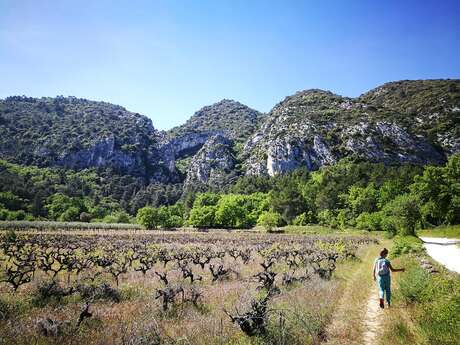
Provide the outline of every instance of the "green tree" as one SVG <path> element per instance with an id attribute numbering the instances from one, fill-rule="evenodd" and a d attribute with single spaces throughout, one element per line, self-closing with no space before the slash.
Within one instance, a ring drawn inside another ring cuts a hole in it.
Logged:
<path id="1" fill-rule="evenodd" d="M 131 217 L 126 212 L 122 211 L 116 211 L 112 213 L 107 215 L 103 218 L 103 222 L 106 223 L 130 223 L 131 219 Z"/>
<path id="2" fill-rule="evenodd" d="M 268 193 L 272 189 L 273 185 L 273 178 L 268 177 L 264 176 L 259 176 L 249 175 L 240 177 L 234 185 L 230 189 L 231 193 L 240 194 L 251 194 L 259 192 Z"/>
<path id="3" fill-rule="evenodd" d="M 21 220 L 31 220 L 26 218 L 28 218 L 28 216 L 24 210 L 10 211 L 5 209 L 1 209 L 0 207 L 0 220 L 6 220 L 10 221 Z"/>
<path id="4" fill-rule="evenodd" d="M 282 223 L 282 219 L 280 214 L 272 211 L 265 211 L 260 214 L 260 215 L 257 221 L 257 225 L 262 226 L 269 232 L 271 232 L 271 231 Z"/>
<path id="5" fill-rule="evenodd" d="M 66 208 L 64 212 L 59 216 L 58 220 L 68 222 L 75 221 L 79 220 L 80 213 L 80 209 L 79 208 L 74 206 L 69 206 L 71 207 Z"/>
<path id="6" fill-rule="evenodd" d="M 377 208 L 378 192 L 376 188 L 374 183 L 370 183 L 365 187 L 361 187 L 354 185 L 349 188 L 349 192 L 347 198 L 347 205 L 350 209 L 354 217 L 356 217 L 360 214 L 364 212 L 370 213 L 375 212 Z"/>
<path id="7" fill-rule="evenodd" d="M 215 220 L 216 206 L 195 206 L 190 210 L 190 215 L 188 221 L 189 224 L 195 227 L 202 228 L 208 228 L 215 227 Z"/>
<path id="8" fill-rule="evenodd" d="M 316 222 L 317 221 L 316 217 L 312 211 L 308 211 L 299 215 L 294 219 L 293 224 L 296 225 L 301 226 L 305 226 Z"/>
<path id="9" fill-rule="evenodd" d="M 397 197 L 392 201 L 385 206 L 383 210 L 383 215 L 391 220 L 398 233 L 404 236 L 407 235 L 415 235 L 416 226 L 420 223 L 421 219 L 421 215 L 419 201 L 415 196 L 408 194 L 404 194 Z"/>
<path id="10" fill-rule="evenodd" d="M 381 212 L 372 212 L 374 213 L 363 212 L 357 217 L 356 222 L 356 227 L 359 229 L 365 230 L 374 231 L 382 230 L 382 216 Z M 391 229 L 390 232 L 392 232 Z"/>
<path id="11" fill-rule="evenodd" d="M 390 179 L 392 180 L 385 181 L 379 189 L 378 192 L 378 198 L 377 207 L 381 210 L 384 206 L 384 205 L 391 201 L 399 195 L 404 193 L 406 188 L 400 181 L 395 179 Z"/>
<path id="12" fill-rule="evenodd" d="M 326 209 L 319 212 L 317 218 L 318 216 L 318 221 L 320 225 L 328 225 L 335 228 L 338 225 L 337 222 L 336 216 L 333 210 Z"/>
<path id="13" fill-rule="evenodd" d="M 24 205 L 24 200 L 9 191 L 5 191 L 7 192 L 0 192 L 0 205 L 3 205 L 6 209 L 14 211 L 20 210 Z"/>
<path id="14" fill-rule="evenodd" d="M 7 220 L 9 215 L 9 211 L 5 209 L 0 207 L 0 220 L 2 221 Z"/>
<path id="15" fill-rule="evenodd" d="M 443 168 L 439 167 L 430 167 L 425 168 L 423 174 L 415 177 L 414 182 L 410 187 L 411 193 L 416 196 L 420 201 L 422 206 L 421 209 L 424 220 L 432 224 L 439 225 L 445 220 L 446 213 L 449 207 L 450 201 L 450 196 L 447 190 L 446 182 L 444 177 Z"/>
<path id="16" fill-rule="evenodd" d="M 244 196 L 236 194 L 230 194 L 228 195 L 223 195 L 219 200 L 216 210 L 215 217 L 215 221 L 217 225 L 226 228 L 247 228 L 251 226 L 250 222 L 248 218 L 248 212 L 249 210 L 245 207 Z"/>
<path id="17" fill-rule="evenodd" d="M 312 209 L 308 202 L 308 199 L 304 198 L 301 186 L 307 183 L 310 177 L 309 172 L 303 169 L 300 169 L 287 175 L 278 177 L 275 181 L 273 189 L 270 193 L 271 207 L 273 210 L 281 215 L 285 223 L 290 224 L 295 218 L 297 216 L 302 213 Z"/>
<path id="18" fill-rule="evenodd" d="M 222 195 L 216 206 L 215 221 L 216 225 L 226 228 L 249 228 L 255 226 L 261 213 L 268 210 L 270 197 L 266 194 L 262 193 L 254 193 L 250 195 L 232 194 Z"/>
<path id="19" fill-rule="evenodd" d="M 47 203 L 45 206 L 51 219 L 65 221 L 74 221 L 79 219 L 80 213 L 86 211 L 84 204 L 83 199 L 75 197 L 70 197 L 61 193 L 56 193 L 47 199 Z"/>
<path id="20" fill-rule="evenodd" d="M 136 217 L 136 222 L 141 225 L 148 229 L 154 229 L 160 225 L 161 220 L 158 209 L 156 208 L 146 206 L 138 210 Z"/>
<path id="21" fill-rule="evenodd" d="M 456 224 L 460 223 L 460 153 L 457 153 L 449 158 L 448 162 L 445 168 L 445 176 L 447 183 L 447 192 L 450 196 L 450 200 L 447 212 L 446 213 L 446 221 L 452 224 Z"/>
<path id="22" fill-rule="evenodd" d="M 414 182 L 410 187 L 411 194 L 416 195 L 421 202 L 421 212 L 424 220 L 429 223 L 437 225 L 444 223 L 460 223 L 460 217 L 460 154 L 456 154 L 450 157 L 445 167 L 426 167 L 421 175 L 415 177 Z"/>
<path id="23" fill-rule="evenodd" d="M 336 220 L 336 225 L 342 230 L 344 230 L 345 229 L 347 225 L 353 224 L 354 226 L 354 221 L 352 221 L 352 217 L 350 213 L 350 210 L 345 208 L 346 209 L 339 209 L 335 218 Z"/>
<path id="24" fill-rule="evenodd" d="M 193 205 L 196 206 L 216 206 L 220 198 L 220 195 L 215 193 L 210 192 L 207 192 L 203 193 L 198 193 L 196 197 Z"/>
<path id="25" fill-rule="evenodd" d="M 182 226 L 184 222 L 182 217 L 177 215 L 171 214 L 173 215 L 169 215 L 165 222 L 163 223 L 163 227 L 168 229 L 177 228 Z"/>

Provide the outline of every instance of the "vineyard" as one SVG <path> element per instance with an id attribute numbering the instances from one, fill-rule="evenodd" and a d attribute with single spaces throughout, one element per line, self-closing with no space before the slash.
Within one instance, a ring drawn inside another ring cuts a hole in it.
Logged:
<path id="1" fill-rule="evenodd" d="M 360 246 L 376 243 L 375 239 L 357 236 L 300 236 L 247 233 L 188 233 L 160 232 L 145 234 L 126 231 L 122 233 L 91 234 L 79 233 L 4 233 L 1 240 L 0 329 L 2 344 L 32 343 L 80 343 L 103 344 L 110 343 L 133 344 L 225 344 L 250 342 L 295 344 L 316 343 L 324 339 L 324 331 L 333 311 L 337 284 L 332 278 L 337 265 L 347 260 L 356 260 L 356 252 Z"/>

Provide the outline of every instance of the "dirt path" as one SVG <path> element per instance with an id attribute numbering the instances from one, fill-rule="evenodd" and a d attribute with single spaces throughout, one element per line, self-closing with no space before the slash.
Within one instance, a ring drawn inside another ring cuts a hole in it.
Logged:
<path id="1" fill-rule="evenodd" d="M 380 309 L 378 302 L 378 298 L 375 288 L 371 290 L 371 294 L 368 300 L 366 313 L 363 321 L 365 330 L 363 334 L 363 344 L 368 345 L 375 345 L 378 340 L 378 334 L 380 326 L 382 319 L 383 310 Z"/>

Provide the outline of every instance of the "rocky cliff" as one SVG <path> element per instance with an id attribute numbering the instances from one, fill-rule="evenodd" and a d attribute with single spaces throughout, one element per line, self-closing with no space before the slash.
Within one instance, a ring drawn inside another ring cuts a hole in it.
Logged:
<path id="1" fill-rule="evenodd" d="M 194 190 L 205 190 L 209 187 L 220 190 L 234 181 L 238 173 L 235 168 L 236 162 L 235 154 L 233 148 L 233 142 L 229 139 L 222 135 L 218 134 L 210 137 L 198 152 L 192 159 L 187 171 L 184 187 L 185 191 Z"/>
<path id="2" fill-rule="evenodd" d="M 186 123 L 170 130 L 165 133 L 167 140 L 167 147 L 174 152 L 175 159 L 179 161 L 181 168 L 186 170 L 190 162 L 190 158 L 199 151 L 209 138 L 218 135 L 230 139 L 233 145 L 240 143 L 240 147 L 260 124 L 263 118 L 263 114 L 236 101 L 223 99 L 224 100 L 202 108 L 195 113 Z"/>
<path id="3" fill-rule="evenodd" d="M 185 178 L 185 189 L 219 188 L 242 172 L 235 169 L 236 156 L 240 154 L 244 143 L 248 138 L 258 127 L 264 118 L 263 114 L 236 101 L 225 99 L 214 104 L 201 108 L 184 124 L 170 130 L 165 133 L 166 142 L 164 147 L 173 152 L 176 165 Z M 220 163 L 215 164 L 218 160 Z"/>
<path id="4" fill-rule="evenodd" d="M 431 142 L 437 145 L 448 155 L 460 151 L 460 80 L 425 80 L 411 81 L 407 80 L 387 83 L 362 95 L 359 100 L 380 109 L 387 109 L 399 115 L 397 121 L 401 123 L 403 127 L 410 129 L 414 134 L 422 136 Z"/>
<path id="5" fill-rule="evenodd" d="M 439 164 L 445 161 L 446 155 L 455 151 L 458 138 L 458 124 L 443 131 L 436 131 L 435 141 L 423 129 L 430 126 L 414 125 L 414 122 L 420 122 L 415 115 L 407 113 L 403 107 L 394 102 L 389 102 L 373 100 L 370 93 L 356 99 L 343 97 L 321 90 L 306 90 L 289 97 L 274 107 L 261 127 L 247 142 L 244 149 L 245 157 L 245 169 L 247 174 L 263 174 L 274 175 L 286 172 L 305 165 L 310 171 L 326 164 L 332 164 L 344 157 L 353 156 L 359 159 L 390 164 Z M 453 93 L 448 110 L 443 113 L 445 122 L 455 124 L 458 119 L 457 107 L 459 99 Z M 419 118 L 432 117 L 418 109 Z M 443 102 L 434 96 L 431 102 Z M 441 125 L 432 119 L 431 124 Z M 445 141 L 441 140 L 447 136 L 449 140 Z M 431 86 L 436 89 L 436 85 Z"/>

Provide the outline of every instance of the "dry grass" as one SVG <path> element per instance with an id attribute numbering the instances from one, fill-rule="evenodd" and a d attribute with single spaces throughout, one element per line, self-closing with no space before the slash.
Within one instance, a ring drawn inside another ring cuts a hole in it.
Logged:
<path id="1" fill-rule="evenodd" d="M 383 325 L 383 332 L 381 344 L 403 344 L 426 345 L 430 344 L 443 345 L 459 345 L 460 333 L 460 284 L 459 275 L 444 268 L 422 253 L 417 256 L 412 254 L 404 255 L 395 260 L 395 265 L 406 266 L 406 272 L 394 278 L 395 296 L 393 306 Z M 435 267 L 437 272 L 431 274 L 429 269 L 425 269 L 420 264 L 421 256 Z"/>

